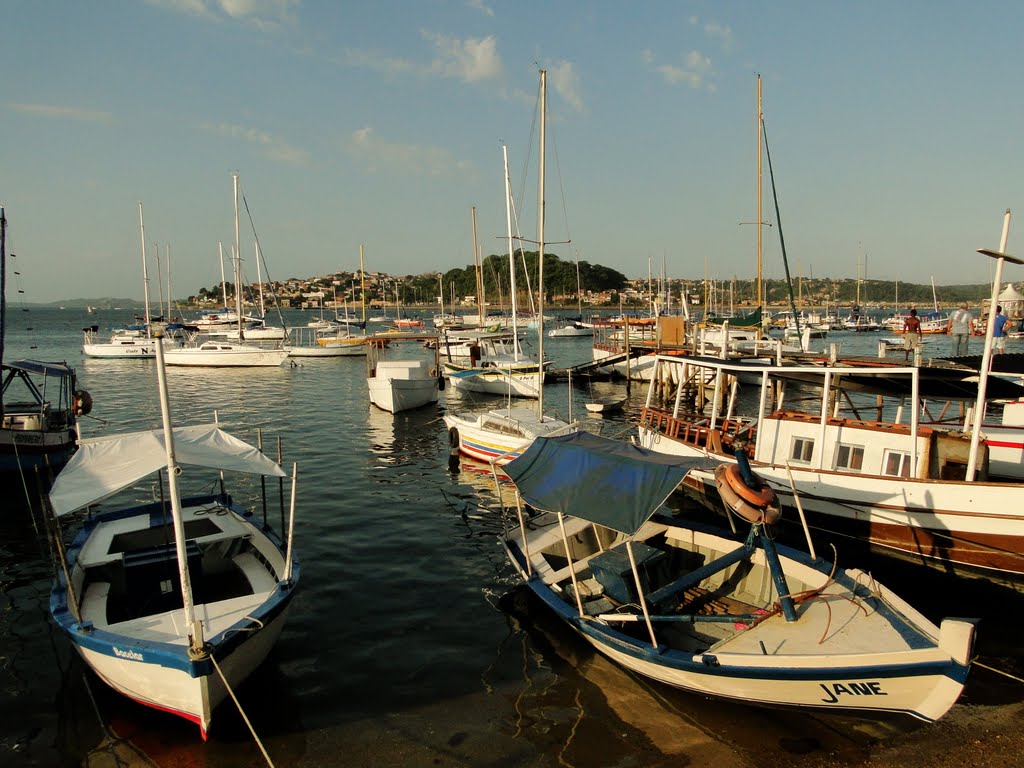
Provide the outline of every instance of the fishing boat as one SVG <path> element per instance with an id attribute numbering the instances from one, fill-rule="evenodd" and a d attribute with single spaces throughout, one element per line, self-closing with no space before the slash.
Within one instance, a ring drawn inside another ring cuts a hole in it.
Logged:
<path id="1" fill-rule="evenodd" d="M 282 365 L 289 356 L 288 350 L 279 347 L 267 348 L 244 343 L 246 336 L 244 317 L 242 310 L 241 292 L 237 288 L 241 283 L 241 264 L 239 248 L 238 221 L 238 174 L 233 174 L 235 241 L 235 267 L 237 340 L 223 339 L 210 339 L 195 345 L 166 350 L 165 359 L 167 365 L 199 367 L 276 367 Z"/>
<path id="2" fill-rule="evenodd" d="M 154 474 L 159 475 L 160 501 L 138 505 L 109 503 L 108 511 L 90 514 L 62 556 L 50 598 L 50 614 L 89 667 L 108 685 L 137 702 L 196 722 L 205 740 L 216 707 L 266 658 L 281 632 L 299 580 L 299 566 L 292 549 L 295 502 L 295 469 L 292 473 L 287 543 L 268 527 L 264 508 L 262 522 L 225 492 L 222 478 L 219 493 L 207 491 L 183 498 L 178 482 L 196 477 L 193 468 L 208 469 L 217 488 L 216 470 L 285 478 L 284 470 L 254 447 L 211 425 L 172 428 L 162 347 L 156 347 L 163 429 L 86 440 L 58 478 L 48 497 L 53 514 L 62 516 L 91 507 Z"/>
<path id="3" fill-rule="evenodd" d="M 444 385 L 444 377 L 440 370 L 436 342 L 434 346 L 434 362 L 420 358 L 384 359 L 383 355 L 386 348 L 382 343 L 371 343 L 367 345 L 367 384 L 370 401 L 374 406 L 394 414 L 438 402 L 439 391 Z M 388 342 L 398 339 L 420 341 L 437 340 L 437 334 L 404 333 L 383 335 L 374 342 Z"/>
<path id="4" fill-rule="evenodd" d="M 88 414 L 93 406 L 89 392 L 78 388 L 75 371 L 65 362 L 47 362 L 25 359 L 7 362 L 4 357 L 7 322 L 6 309 L 6 244 L 7 222 L 4 208 L 0 206 L 0 420 L 0 477 L 10 479 L 16 472 L 25 483 L 32 483 L 31 474 L 36 468 L 56 470 L 63 466 L 76 449 L 78 441 L 77 418 Z"/>
<path id="5" fill-rule="evenodd" d="M 939 627 L 868 573 L 775 544 L 771 535 L 772 497 L 758 498 L 759 507 L 745 502 L 737 516 L 750 531 L 743 537 L 693 524 L 668 513 L 663 504 L 687 473 L 708 460 L 678 460 L 581 431 L 566 437 L 537 439 L 522 455 L 502 468 L 517 488 L 516 510 L 500 540 L 523 583 L 541 602 L 599 652 L 636 674 L 705 696 L 758 704 L 876 717 L 880 714 L 929 721 L 940 719 L 959 698 L 968 674 L 975 627 L 967 620 L 945 619 Z"/>

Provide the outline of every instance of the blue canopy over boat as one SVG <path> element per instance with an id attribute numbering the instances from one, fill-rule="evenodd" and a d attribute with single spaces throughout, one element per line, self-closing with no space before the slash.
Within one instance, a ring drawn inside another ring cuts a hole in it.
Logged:
<path id="1" fill-rule="evenodd" d="M 74 371 L 68 364 L 64 363 L 47 362 L 24 359 L 3 364 L 4 368 L 39 375 L 62 377 L 73 377 Z"/>
<path id="2" fill-rule="evenodd" d="M 709 469 L 720 463 L 710 459 L 670 456 L 582 431 L 558 437 L 539 437 L 518 457 L 502 468 L 515 484 L 525 502 L 538 509 L 575 516 L 629 535 L 634 534 L 662 505 L 691 469 Z"/>

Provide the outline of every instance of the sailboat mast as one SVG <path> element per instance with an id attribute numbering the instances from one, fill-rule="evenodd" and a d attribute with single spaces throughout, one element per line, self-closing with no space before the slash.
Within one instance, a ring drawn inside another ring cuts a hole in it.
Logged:
<path id="1" fill-rule="evenodd" d="M 162 419 L 166 452 L 166 463 L 168 484 L 177 557 L 177 563 L 183 601 L 183 614 L 189 637 L 190 650 L 196 653 L 202 652 L 204 644 L 201 623 L 196 619 L 189 573 L 187 565 L 186 544 L 178 482 L 179 469 L 176 462 L 173 430 L 171 424 L 168 388 L 165 370 L 163 341 L 159 337 L 155 347 Z M 161 330 L 157 336 L 163 336 Z"/>
<path id="2" fill-rule="evenodd" d="M 150 314 L 149 281 L 147 267 L 145 233 L 144 228 L 143 203 L 139 201 L 138 206 L 139 210 L 141 243 L 143 273 L 144 293 L 144 319 L 147 338 L 150 338 L 150 323 L 151 319 Z"/>
<path id="3" fill-rule="evenodd" d="M 471 220 L 475 270 L 476 284 L 476 298 L 478 309 L 478 326 L 483 327 L 485 323 L 485 317 L 483 303 L 483 292 L 481 270 L 477 243 L 476 220 L 476 216 L 475 205 L 471 209 Z"/>
<path id="4" fill-rule="evenodd" d="M 545 206 L 545 159 L 546 137 L 546 70 L 540 70 L 540 106 L 538 192 L 538 244 L 539 248 L 538 263 L 538 362 L 539 366 L 538 385 L 538 416 L 543 419 L 543 387 L 545 375 L 544 362 L 544 334 L 543 329 L 544 307 L 544 268 Z"/>
<path id="5" fill-rule="evenodd" d="M 7 326 L 6 313 L 6 234 L 7 222 L 4 208 L 0 206 L 0 366 L 3 362 L 4 350 L 4 338 Z M 2 392 L 0 392 L 0 417 L 3 417 L 3 405 Z"/>
<path id="6" fill-rule="evenodd" d="M 360 246 L 360 280 L 361 302 L 362 321 L 364 324 L 364 334 L 365 332 L 366 315 L 365 286 L 364 253 L 362 243 Z"/>
<path id="7" fill-rule="evenodd" d="M 254 244 L 254 248 L 256 255 L 257 281 L 259 296 L 259 307 L 261 319 L 265 319 L 265 309 L 264 296 L 262 284 L 261 263 L 261 254 L 258 239 Z"/>
<path id="8" fill-rule="evenodd" d="M 507 231 L 509 261 L 513 343 L 513 358 L 515 362 L 519 363 L 519 353 L 517 319 L 516 272 L 512 234 L 511 215 L 511 186 L 508 166 L 507 145 L 502 145 L 503 152 L 504 174 L 506 205 Z"/>
<path id="9" fill-rule="evenodd" d="M 166 322 L 171 322 L 172 316 L 172 303 L 171 280 L 171 248 L 170 243 L 165 243 L 166 257 L 167 292 L 167 312 L 165 316 Z"/>
<path id="10" fill-rule="evenodd" d="M 218 251 L 220 266 L 222 277 L 222 305 L 225 310 L 227 309 L 226 278 L 224 268 L 223 253 L 222 242 L 218 241 Z"/>
<path id="11" fill-rule="evenodd" d="M 757 299 L 760 310 L 764 313 L 763 269 L 762 250 L 763 242 L 762 183 L 762 128 L 763 122 L 762 99 L 762 83 L 760 74 L 758 74 L 757 81 L 757 228 Z"/>
<path id="12" fill-rule="evenodd" d="M 242 340 L 243 335 L 242 303 L 240 286 L 241 282 L 241 265 L 239 231 L 238 206 L 238 173 L 233 174 L 234 208 L 235 252 L 235 281 L 236 311 L 238 320 L 239 340 Z"/>

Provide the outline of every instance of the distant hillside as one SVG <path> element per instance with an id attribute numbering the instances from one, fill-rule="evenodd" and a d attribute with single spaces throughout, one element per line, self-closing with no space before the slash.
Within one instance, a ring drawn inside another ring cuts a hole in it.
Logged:
<path id="1" fill-rule="evenodd" d="M 44 303 L 29 304 L 28 306 L 74 309 L 85 309 L 89 307 L 96 309 L 129 309 L 142 307 L 142 303 L 139 299 L 103 297 L 104 298 L 76 298 Z"/>

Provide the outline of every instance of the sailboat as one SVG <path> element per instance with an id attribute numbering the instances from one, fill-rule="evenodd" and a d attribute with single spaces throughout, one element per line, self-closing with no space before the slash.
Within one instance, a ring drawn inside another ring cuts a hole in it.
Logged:
<path id="1" fill-rule="evenodd" d="M 507 147 L 503 147 L 510 278 L 511 306 L 511 354 L 479 355 L 478 359 L 471 357 L 468 365 L 449 359 L 445 364 L 445 370 L 454 389 L 472 392 L 530 398 L 538 398 L 543 384 L 543 366 L 535 360 L 528 359 L 522 354 L 519 343 L 514 239 L 512 235 L 512 207 L 511 188 L 508 170 Z"/>
<path id="2" fill-rule="evenodd" d="M 543 413 L 543 368 L 538 365 L 537 408 L 511 407 L 511 397 L 507 409 L 495 409 L 482 414 L 466 415 L 447 414 L 444 418 L 453 457 L 460 453 L 469 457 L 499 465 L 507 463 L 523 452 L 539 437 L 550 437 L 575 432 L 578 428 L 573 424 Z M 544 202 L 546 123 L 546 70 L 540 70 L 540 126 L 538 226 L 539 301 L 538 306 L 538 359 L 543 361 L 543 280 L 545 207 Z M 510 261 L 515 275 L 513 260 L 514 254 L 511 221 L 511 187 L 508 172 L 507 148 L 503 147 L 505 174 L 507 220 Z M 515 323 L 515 308 L 513 304 L 513 323 Z M 511 292 L 515 295 L 514 281 Z"/>
<path id="3" fill-rule="evenodd" d="M 143 205 L 141 200 L 138 204 L 142 253 L 142 266 L 144 297 L 144 312 L 142 324 L 136 324 L 114 330 L 107 341 L 98 340 L 99 329 L 96 324 L 83 329 L 82 353 L 89 357 L 108 359 L 133 358 L 150 359 L 155 357 L 155 342 L 152 331 L 155 321 L 150 312 L 149 281 L 146 251 Z M 181 337 L 172 333 L 183 330 L 183 326 L 179 324 L 168 325 L 165 321 L 163 327 L 170 332 L 163 335 L 163 344 L 171 346 L 182 346 Z"/>
<path id="4" fill-rule="evenodd" d="M 235 259 L 236 311 L 238 335 L 238 340 L 207 340 L 195 346 L 185 347 L 166 351 L 165 359 L 168 365 L 210 367 L 271 367 L 280 366 L 288 358 L 288 351 L 280 348 L 264 348 L 243 343 L 245 337 L 240 286 L 241 278 L 238 214 L 238 173 L 233 175 L 234 199 Z"/>
<path id="5" fill-rule="evenodd" d="M 0 380 L 0 479 L 17 473 L 26 479 L 36 467 L 57 469 L 65 464 L 76 449 L 78 441 L 77 417 L 88 414 L 93 406 L 89 392 L 77 388 L 75 370 L 65 363 L 47 362 L 26 359 L 6 362 L 4 358 L 4 338 L 7 326 L 6 307 L 6 244 L 7 222 L 4 208 L 0 206 Z"/>
<path id="6" fill-rule="evenodd" d="M 88 519 L 65 552 L 58 542 L 59 568 L 50 596 L 50 614 L 84 660 L 110 687 L 140 703 L 196 722 L 205 740 L 216 707 L 265 659 L 282 631 L 300 575 L 292 550 L 296 490 L 293 466 L 287 541 L 266 526 L 266 508 L 261 522 L 223 490 L 183 499 L 178 482 L 183 467 L 208 469 L 284 478 L 286 471 L 255 448 L 212 425 L 172 428 L 162 345 L 156 344 L 156 356 L 163 429 L 86 440 L 55 483 L 48 497 L 53 514 L 60 516 L 88 508 L 158 472 L 162 498 L 166 487 L 167 499 L 140 505 L 115 506 Z"/>

